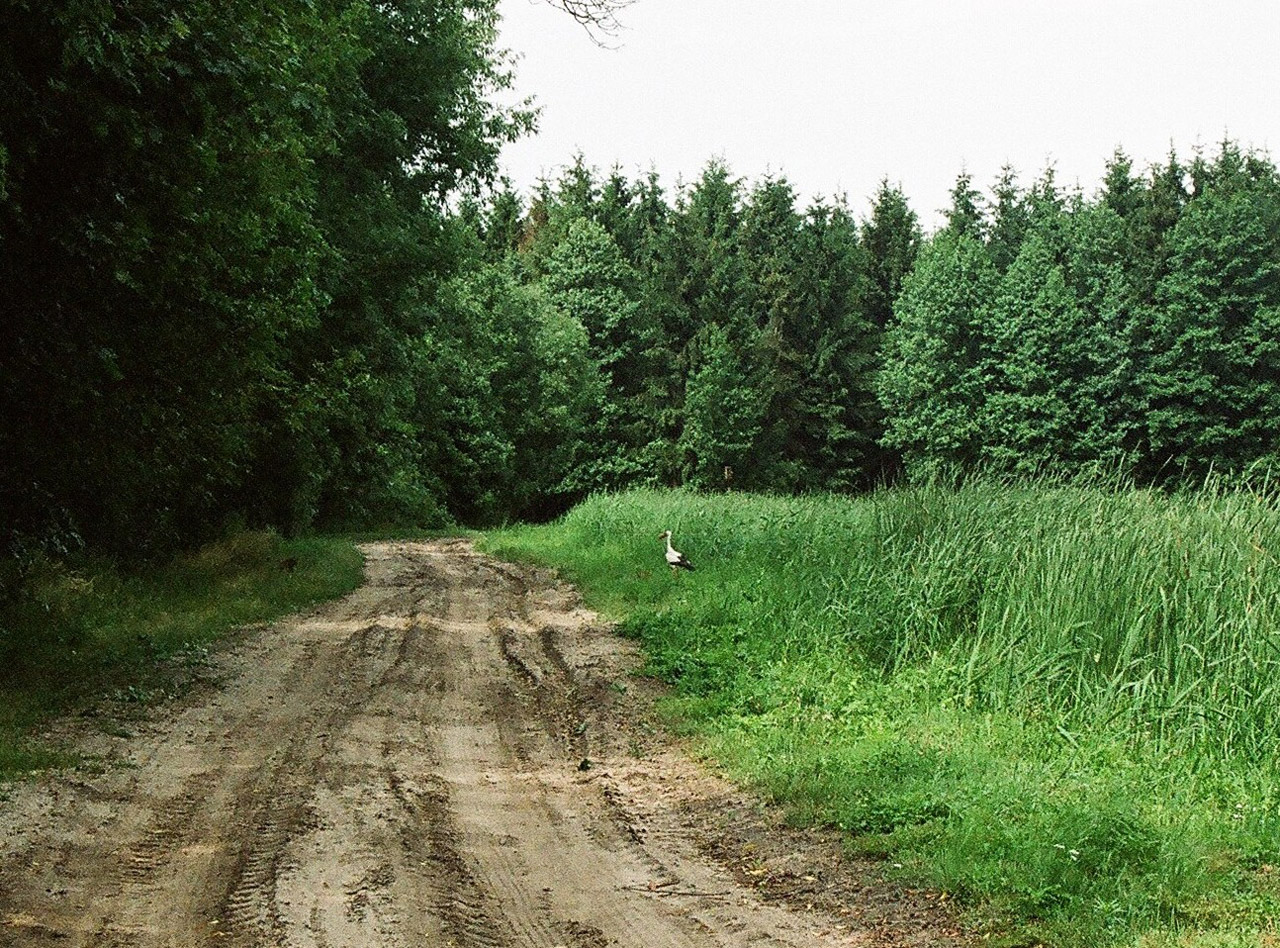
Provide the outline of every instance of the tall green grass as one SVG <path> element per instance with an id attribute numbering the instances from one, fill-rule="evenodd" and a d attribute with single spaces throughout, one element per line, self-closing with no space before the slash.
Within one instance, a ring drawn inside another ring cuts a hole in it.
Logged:
<path id="1" fill-rule="evenodd" d="M 503 531 L 488 541 L 497 552 L 537 558 L 561 566 L 646 645 L 652 671 L 675 683 L 675 711 L 731 770 L 791 807 L 796 818 L 842 825 L 860 850 L 884 855 L 907 876 L 944 888 L 1008 929 L 1070 945 L 1158 943 L 1172 932 L 1257 932 L 1280 910 L 1272 867 L 1280 862 L 1280 787 L 1277 783 L 1277 684 L 1280 680 L 1280 513 L 1267 498 L 1229 491 L 1174 495 L 1091 486 L 975 484 L 890 490 L 864 498 L 781 498 L 643 491 L 591 500 L 552 526 Z M 667 527 L 699 570 L 669 576 L 655 534 Z"/>
<path id="2" fill-rule="evenodd" d="M 72 565 L 51 561 L 26 564 L 18 587 L 0 600 L 0 780 L 10 779 L 27 771 L 68 762 L 66 755 L 37 741 L 37 731 L 50 717 L 108 701 L 120 706 L 143 703 L 176 693 L 204 665 L 209 645 L 233 628 L 273 618 L 346 593 L 361 582 L 363 557 L 348 540 L 329 538 L 286 540 L 268 532 L 244 532 L 158 568 L 127 572 L 106 561 L 89 561 Z"/>

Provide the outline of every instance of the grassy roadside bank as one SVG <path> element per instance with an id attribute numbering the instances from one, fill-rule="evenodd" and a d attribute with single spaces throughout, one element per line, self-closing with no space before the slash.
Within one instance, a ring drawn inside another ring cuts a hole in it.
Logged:
<path id="1" fill-rule="evenodd" d="M 0 611 L 0 782 L 32 770 L 68 762 L 55 750 L 41 745 L 32 737 L 43 720 L 99 702 L 144 703 L 174 694 L 203 665 L 209 645 L 235 627 L 269 620 L 346 593 L 360 584 L 363 559 L 349 540 L 337 538 L 282 539 L 271 533 L 248 531 L 158 568 L 127 574 L 104 562 L 90 562 L 74 568 L 44 563 L 25 577 L 25 594 Z"/>
<path id="2" fill-rule="evenodd" d="M 1280 516 L 1272 505 L 1243 494 L 1166 495 L 1088 488 L 978 486 L 889 491 L 862 499 L 713 496 L 643 491 L 591 500 L 552 526 L 495 531 L 485 543 L 496 554 L 536 559 L 559 567 L 646 646 L 652 671 L 675 684 L 674 713 L 733 774 L 786 805 L 795 818 L 842 826 L 856 849 L 885 856 L 887 871 L 936 887 L 964 903 L 997 944 L 1220 946 L 1272 944 L 1280 907 L 1280 789 L 1274 736 L 1280 732 Z M 656 534 L 667 527 L 699 571 L 669 576 Z"/>

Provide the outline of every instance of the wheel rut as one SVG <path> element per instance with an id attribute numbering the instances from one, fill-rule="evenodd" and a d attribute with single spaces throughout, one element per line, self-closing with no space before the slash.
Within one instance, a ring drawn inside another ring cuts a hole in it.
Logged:
<path id="1" fill-rule="evenodd" d="M 49 775 L 11 790 L 0 806 L 0 946 L 361 948 L 436 945 L 460 948 L 712 946 L 961 945 L 952 920 L 925 895 L 894 892 L 872 866 L 849 864 L 830 835 L 790 835 L 769 812 L 690 759 L 656 722 L 652 708 L 657 685 L 635 677 L 642 656 L 579 605 L 574 592 L 543 570 L 494 562 L 460 540 L 368 543 L 366 583 L 345 599 L 261 629 L 218 656 L 220 684 L 155 712 L 145 735 L 128 740 L 81 734 L 84 752 L 109 762 L 99 773 Z M 761 887 L 754 865 L 785 857 L 790 867 L 822 864 L 823 890 L 798 900 Z"/>

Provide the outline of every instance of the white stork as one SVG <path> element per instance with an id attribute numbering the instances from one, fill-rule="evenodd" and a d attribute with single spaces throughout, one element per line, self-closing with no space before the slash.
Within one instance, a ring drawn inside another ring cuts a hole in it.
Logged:
<path id="1" fill-rule="evenodd" d="M 674 574 L 680 569 L 694 571 L 694 567 L 684 554 L 674 549 L 671 543 L 672 532 L 668 529 L 658 536 L 666 541 L 665 557 Z"/>

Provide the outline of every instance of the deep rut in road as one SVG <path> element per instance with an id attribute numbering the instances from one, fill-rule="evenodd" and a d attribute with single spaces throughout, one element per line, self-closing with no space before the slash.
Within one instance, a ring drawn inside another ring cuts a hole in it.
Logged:
<path id="1" fill-rule="evenodd" d="M 219 657 L 219 684 L 153 713 L 141 732 L 127 739 L 81 734 L 81 749 L 108 762 L 97 774 L 52 774 L 13 789 L 0 808 L 0 946 L 218 946 L 506 948 L 700 946 L 959 945 L 949 914 L 927 893 L 903 891 L 881 880 L 875 866 L 846 860 L 832 835 L 786 828 L 772 813 L 689 759 L 652 721 L 652 684 L 633 676 L 640 661 L 634 645 L 616 637 L 546 571 L 495 562 L 459 540 L 368 544 L 366 584 L 345 599 L 256 631 Z"/>

